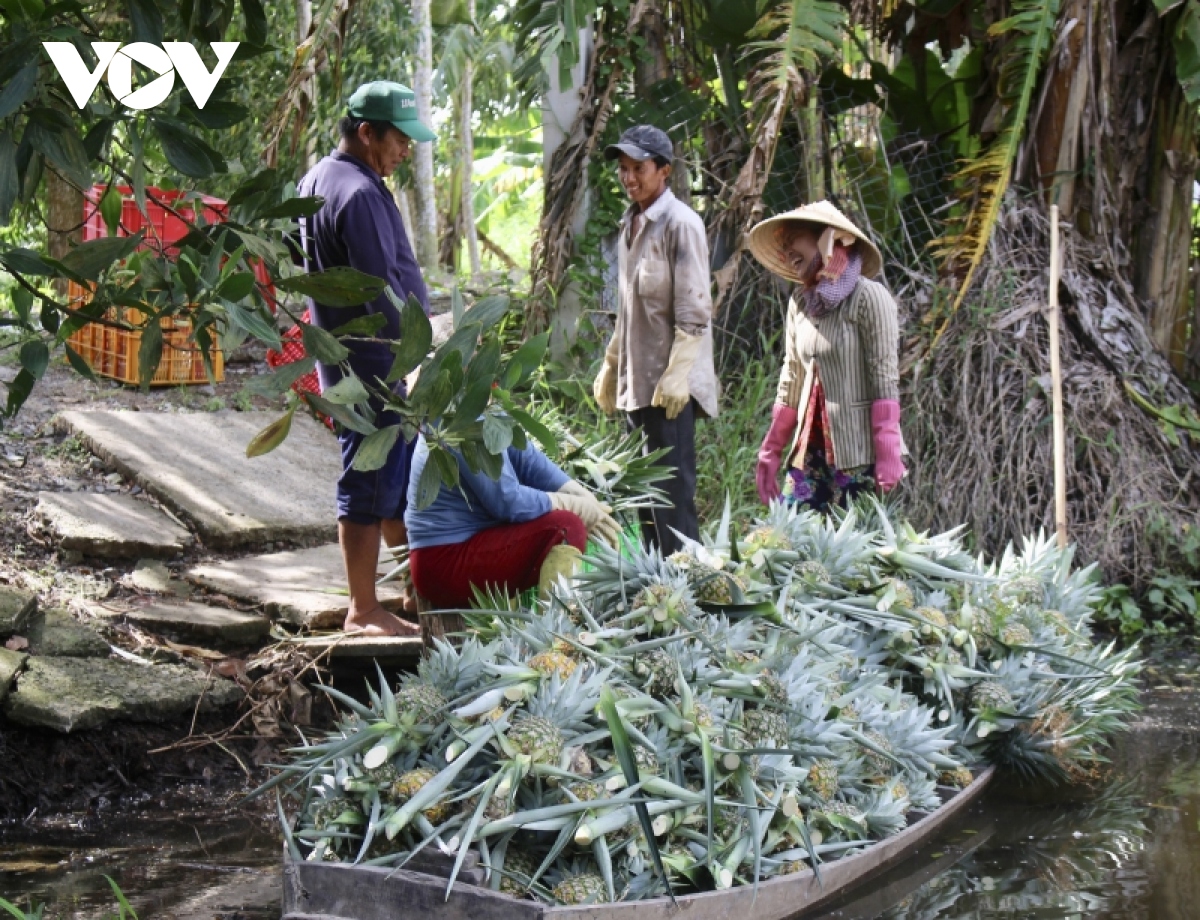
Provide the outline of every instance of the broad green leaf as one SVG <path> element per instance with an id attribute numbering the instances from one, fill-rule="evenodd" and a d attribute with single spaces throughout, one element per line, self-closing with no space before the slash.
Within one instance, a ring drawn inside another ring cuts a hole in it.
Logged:
<path id="1" fill-rule="evenodd" d="M 513 417 L 523 428 L 537 440 L 546 454 L 552 457 L 557 456 L 558 449 L 557 442 L 550 430 L 526 411 L 514 407 L 510 410 Z"/>
<path id="2" fill-rule="evenodd" d="M 241 0 L 241 6 L 245 23 L 245 29 L 247 38 L 252 45 L 262 46 L 267 44 L 269 33 L 267 17 L 261 0 Z"/>
<path id="3" fill-rule="evenodd" d="M 43 376 L 48 365 L 50 356 L 48 347 L 43 341 L 33 340 L 24 343 L 19 352 L 19 362 L 21 366 L 32 374 L 36 380 Z"/>
<path id="4" fill-rule="evenodd" d="M 493 454 L 502 454 L 512 444 L 514 423 L 508 416 L 488 415 L 483 421 L 483 440 L 487 451 Z"/>
<path id="5" fill-rule="evenodd" d="M 466 370 L 465 377 L 468 386 L 474 386 L 476 383 L 486 381 L 489 385 L 495 381 L 496 373 L 499 367 L 501 347 L 499 341 L 493 340 L 484 345 L 471 360 Z"/>
<path id="6" fill-rule="evenodd" d="M 378 297 L 388 285 L 383 280 L 348 267 L 335 267 L 325 271 L 276 280 L 275 285 L 281 290 L 310 297 L 319 304 L 332 307 L 347 307 L 361 305 Z"/>
<path id="7" fill-rule="evenodd" d="M 370 471 L 377 470 L 383 467 L 400 434 L 400 425 L 391 425 L 377 430 L 365 438 L 359 446 L 352 463 L 353 470 Z"/>
<path id="8" fill-rule="evenodd" d="M 123 207 L 123 197 L 118 190 L 116 185 L 110 184 L 106 189 L 99 202 L 98 206 L 109 236 L 114 238 L 118 235 Z"/>
<path id="9" fill-rule="evenodd" d="M 32 391 L 36 379 L 27 369 L 22 369 L 17 374 L 12 382 L 8 384 L 8 389 L 5 415 L 10 418 L 15 416 Z"/>
<path id="10" fill-rule="evenodd" d="M 38 108 L 30 114 L 23 139 L 80 188 L 90 186 L 92 179 L 86 152 L 76 126 L 63 114 L 50 109 Z"/>
<path id="11" fill-rule="evenodd" d="M 222 304 L 233 324 L 255 338 L 277 350 L 283 347 L 279 332 L 272 318 L 264 314 L 264 309 L 258 306 L 248 307 L 225 299 Z"/>
<path id="12" fill-rule="evenodd" d="M 460 366 L 465 367 L 468 361 L 472 357 L 480 336 L 480 328 L 474 324 L 464 324 L 453 333 L 437 350 L 434 355 L 442 355 L 444 360 L 452 352 L 458 352 L 460 356 Z"/>
<path id="13" fill-rule="evenodd" d="M 457 329 L 461 324 L 462 317 L 465 311 L 465 306 L 461 290 L 457 284 L 452 288 L 451 295 L 451 303 L 452 329 Z"/>
<path id="14" fill-rule="evenodd" d="M 140 329 L 141 339 L 139 349 L 139 377 L 143 390 L 148 387 L 161 361 L 163 345 L 163 335 L 160 316 L 150 318 Z"/>
<path id="15" fill-rule="evenodd" d="M 203 109 L 196 108 L 189 98 L 181 107 L 181 111 L 193 120 L 208 129 L 221 130 L 230 128 L 246 120 L 250 115 L 250 110 L 239 104 L 226 100 L 210 99 Z"/>
<path id="16" fill-rule="evenodd" d="M 301 323 L 302 337 L 306 352 L 316 357 L 319 362 L 330 365 L 335 365 L 346 359 L 351 352 L 331 334 L 325 330 L 310 324 Z"/>
<path id="17" fill-rule="evenodd" d="M 60 273 L 37 253 L 29 249 L 19 247 L 6 250 L 0 250 L 0 262 L 10 271 L 24 275 L 41 276 L 56 276 Z"/>
<path id="18" fill-rule="evenodd" d="M 92 369 L 77 351 L 69 344 L 64 344 L 65 353 L 69 363 L 74 371 L 89 380 L 96 381 L 97 379 Z"/>
<path id="19" fill-rule="evenodd" d="M 163 151 L 168 161 L 173 168 L 184 175 L 194 178 L 206 178 L 219 168 L 221 160 L 213 158 L 215 151 L 201 140 L 182 127 L 163 119 L 154 119 L 153 125 L 162 145 Z"/>
<path id="20" fill-rule="evenodd" d="M 163 19 L 157 4 L 152 0 L 129 0 L 129 13 L 134 41 L 147 42 L 160 45 L 163 40 Z"/>
<path id="21" fill-rule="evenodd" d="M 272 219 L 306 217 L 317 213 L 324 204 L 324 199 L 318 196 L 293 198 L 265 209 L 255 214 L 253 219 Z"/>
<path id="22" fill-rule="evenodd" d="M 387 325 L 387 318 L 381 314 L 371 314 L 358 317 L 332 330 L 331 334 L 338 336 L 352 336 L 373 337 Z"/>
<path id="23" fill-rule="evenodd" d="M 246 386 L 246 390 L 252 394 L 270 397 L 278 397 L 287 392 L 295 382 L 316 368 L 316 359 L 311 356 L 307 357 L 280 367 L 270 374 L 253 377 Z"/>
<path id="24" fill-rule="evenodd" d="M 219 295 L 232 301 L 239 301 L 248 296 L 254 290 L 256 279 L 252 272 L 237 272 L 227 277 L 222 281 L 217 289 Z"/>
<path id="25" fill-rule="evenodd" d="M 431 0 L 430 7 L 430 20 L 433 26 L 446 27 L 456 25 L 471 25 L 472 21 L 467 0 Z"/>
<path id="26" fill-rule="evenodd" d="M 18 110 L 25 102 L 36 84 L 39 65 L 39 61 L 34 60 L 21 69 L 0 92 L 0 119 L 5 119 Z"/>
<path id="27" fill-rule="evenodd" d="M 479 379 L 473 384 L 468 384 L 467 389 L 455 410 L 455 418 L 448 430 L 457 434 L 476 421 L 486 408 L 490 400 L 492 388 L 490 380 L 486 379 Z"/>
<path id="28" fill-rule="evenodd" d="M 494 295 L 482 298 L 473 305 L 462 317 L 460 325 L 475 323 L 484 333 L 497 323 L 508 312 L 510 305 L 510 299 L 505 295 Z"/>
<path id="29" fill-rule="evenodd" d="M 353 375 L 346 375 L 329 389 L 323 391 L 322 396 L 329 401 L 341 405 L 348 406 L 366 403 L 371 396 L 359 378 Z"/>
<path id="30" fill-rule="evenodd" d="M 23 287 L 19 287 L 12 291 L 11 298 L 11 302 L 14 310 L 19 321 L 22 325 L 27 324 L 29 320 L 33 303 L 33 294 L 27 289 Z"/>
<path id="31" fill-rule="evenodd" d="M 458 487 L 460 478 L 458 465 L 455 459 L 448 451 L 439 449 L 430 456 L 437 465 L 440 479 L 447 487 L 452 489 Z"/>
<path id="32" fill-rule="evenodd" d="M 104 154 L 104 149 L 111 137 L 116 121 L 110 117 L 99 120 L 88 130 L 83 139 L 83 146 L 89 162 L 93 162 L 102 158 Z"/>
<path id="33" fill-rule="evenodd" d="M 20 187 L 17 166 L 17 147 L 13 140 L 11 131 L 6 130 L 0 133 L 0 227 L 6 226 L 13 206 L 19 197 Z"/>
<path id="34" fill-rule="evenodd" d="M 455 394 L 454 381 L 450 369 L 443 367 L 439 372 L 423 406 L 423 413 L 431 419 L 439 419 L 446 410 Z"/>
<path id="35" fill-rule="evenodd" d="M 526 381 L 540 365 L 544 357 L 549 341 L 549 333 L 542 333 L 524 342 L 515 354 L 510 358 L 503 375 L 503 385 L 505 389 L 512 390 Z"/>
<path id="36" fill-rule="evenodd" d="M 421 510 L 430 506 L 438 496 L 442 483 L 436 458 L 436 454 L 443 451 L 440 447 L 430 446 L 429 455 L 419 478 L 416 493 L 416 509 Z"/>
<path id="37" fill-rule="evenodd" d="M 348 406 L 343 406 L 329 401 L 317 395 L 309 393 L 304 395 L 304 399 L 308 401 L 318 412 L 331 418 L 343 427 L 364 435 L 370 435 L 376 430 L 375 426 Z"/>
<path id="38" fill-rule="evenodd" d="M 285 440 L 289 433 L 296 407 L 292 407 L 282 416 L 265 427 L 252 438 L 246 449 L 246 457 L 252 458 L 266 454 L 278 447 Z"/>
<path id="39" fill-rule="evenodd" d="M 77 275 L 90 281 L 96 280 L 102 272 L 132 253 L 141 242 L 144 236 L 144 231 L 139 231 L 136 235 L 128 237 L 105 237 L 82 243 L 63 256 L 61 263 Z"/>
<path id="40" fill-rule="evenodd" d="M 400 341 L 392 346 L 392 352 L 396 356 L 388 376 L 388 382 L 395 382 L 408 376 L 428 355 L 432 342 L 432 327 L 419 301 L 415 297 L 411 297 L 400 307 L 401 331 Z"/>

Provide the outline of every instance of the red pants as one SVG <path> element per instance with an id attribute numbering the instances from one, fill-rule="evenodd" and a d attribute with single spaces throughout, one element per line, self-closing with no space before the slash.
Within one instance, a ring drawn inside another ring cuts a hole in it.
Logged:
<path id="1" fill-rule="evenodd" d="M 512 592 L 537 586 L 541 568 L 552 547 L 567 543 L 583 552 L 587 542 L 586 528 L 578 516 L 568 511 L 552 511 L 531 521 L 487 528 L 464 542 L 411 550 L 410 570 L 413 583 L 418 593 L 436 608 L 451 609 L 468 607 L 473 598 L 472 588 L 497 587 Z"/>

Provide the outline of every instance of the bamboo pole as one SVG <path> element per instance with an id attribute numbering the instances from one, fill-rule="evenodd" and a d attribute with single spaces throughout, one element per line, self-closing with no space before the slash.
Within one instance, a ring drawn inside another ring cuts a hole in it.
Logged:
<path id="1" fill-rule="evenodd" d="M 1059 226 L 1059 209 L 1057 204 L 1051 206 L 1050 273 L 1048 308 L 1049 342 L 1052 386 L 1053 439 L 1055 514 L 1057 541 L 1060 548 L 1067 547 L 1066 458 L 1065 431 L 1062 392 L 1062 374 L 1060 356 L 1059 280 L 1061 273 L 1061 260 Z"/>

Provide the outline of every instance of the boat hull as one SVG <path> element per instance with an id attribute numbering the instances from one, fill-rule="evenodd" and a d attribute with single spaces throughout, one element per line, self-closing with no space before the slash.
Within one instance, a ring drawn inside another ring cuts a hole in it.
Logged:
<path id="1" fill-rule="evenodd" d="M 786 920 L 799 920 L 912 853 L 981 795 L 996 771 L 991 766 L 978 775 L 970 785 L 947 798 L 941 807 L 916 821 L 897 834 L 877 842 L 860 853 L 822 865 L 820 882 L 811 871 L 765 880 L 757 886 L 741 886 L 727 890 L 684 895 L 672 901 L 667 898 L 574 907 L 558 907 L 512 898 L 472 884 L 456 883 L 447 899 L 447 879 L 421 872 L 330 863 L 284 862 L 284 920 L 399 920 L 410 917 L 426 920 Z"/>

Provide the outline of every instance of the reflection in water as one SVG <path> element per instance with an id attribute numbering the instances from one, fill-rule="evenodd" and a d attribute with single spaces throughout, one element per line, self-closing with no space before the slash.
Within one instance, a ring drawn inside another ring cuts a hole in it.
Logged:
<path id="1" fill-rule="evenodd" d="M 1025 804 L 996 790 L 957 825 L 959 829 L 895 869 L 864 893 L 851 894 L 822 915 L 822 920 L 968 920 L 972 918 L 1111 918 L 1115 920 L 1195 920 L 1200 914 L 1200 739 L 1167 731 L 1142 730 L 1123 738 L 1115 753 L 1115 779 L 1092 800 L 1063 804 Z"/>
<path id="2" fill-rule="evenodd" d="M 82 920 L 112 916 L 115 903 L 105 875 L 117 881 L 142 920 L 208 920 L 237 917 L 241 920 L 275 920 L 279 915 L 278 864 L 280 847 L 275 828 L 249 816 L 215 809 L 199 813 L 173 812 L 170 808 L 126 817 L 96 833 L 67 823 L 59 829 L 39 829 L 33 836 L 15 828 L 0 829 L 0 895 L 25 907 L 29 901 L 47 904 L 46 918 Z"/>

